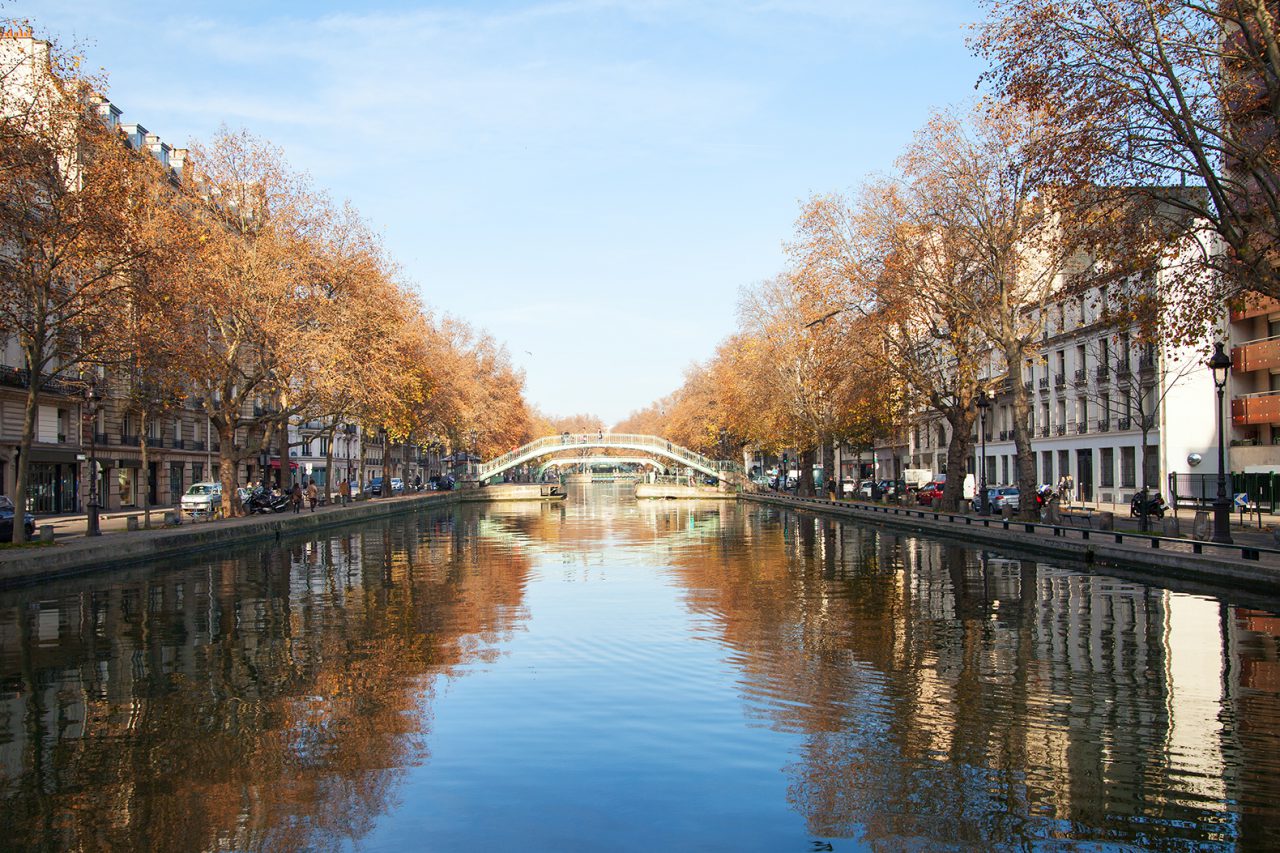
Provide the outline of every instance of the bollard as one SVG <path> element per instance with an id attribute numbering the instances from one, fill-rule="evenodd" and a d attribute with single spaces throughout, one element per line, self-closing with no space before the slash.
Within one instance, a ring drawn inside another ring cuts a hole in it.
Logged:
<path id="1" fill-rule="evenodd" d="M 41 525 L 39 531 L 40 541 L 43 542 L 50 543 L 54 541 L 54 534 L 55 528 L 51 525 Z"/>
<path id="2" fill-rule="evenodd" d="M 137 531 L 139 527 L 138 517 L 134 516 L 127 516 L 126 525 L 128 531 Z"/>
<path id="3" fill-rule="evenodd" d="M 1182 533 L 1179 519 L 1171 517 L 1162 518 L 1162 531 L 1164 535 L 1174 537 L 1181 537 Z"/>
<path id="4" fill-rule="evenodd" d="M 1113 531 L 1115 526 L 1114 513 L 1109 511 L 1097 512 L 1097 529 L 1104 531 Z"/>
<path id="5" fill-rule="evenodd" d="M 1209 511 L 1197 510 L 1192 523 L 1192 538 L 1201 541 L 1208 541 L 1211 536 L 1211 520 Z"/>

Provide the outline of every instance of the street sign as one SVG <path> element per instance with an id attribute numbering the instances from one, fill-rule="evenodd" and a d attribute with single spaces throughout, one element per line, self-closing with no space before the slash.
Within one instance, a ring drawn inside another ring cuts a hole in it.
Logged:
<path id="1" fill-rule="evenodd" d="M 1234 506 L 1242 509 L 1247 508 L 1250 502 L 1248 493 L 1235 493 L 1233 499 Z"/>

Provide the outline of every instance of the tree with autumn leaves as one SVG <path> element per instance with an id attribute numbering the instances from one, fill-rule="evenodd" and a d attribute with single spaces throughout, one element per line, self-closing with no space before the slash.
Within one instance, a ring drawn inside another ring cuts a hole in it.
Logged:
<path id="1" fill-rule="evenodd" d="M 289 165 L 279 149 L 245 131 L 222 130 L 208 143 L 195 143 L 174 170 L 138 148 L 107 120 L 99 82 L 80 74 L 77 63 L 43 41 L 17 37 L 1 41 L 0 134 L 0 267 L 0 332 L 18 345 L 27 405 L 17 463 L 17 494 L 24 494 L 40 402 L 47 393 L 76 394 L 92 383 L 143 424 L 183 405 L 197 405 L 217 432 L 225 514 L 236 514 L 239 466 L 270 448 L 287 458 L 288 426 L 299 419 L 324 419 L 334 426 L 355 422 L 403 443 L 441 439 L 460 449 L 474 435 L 482 451 L 526 440 L 531 420 L 523 399 L 523 378 L 497 343 L 457 321 L 435 322 L 400 277 L 376 237 L 350 205 L 338 207 Z M 138 444 L 146 460 L 146 429 L 141 429 Z M 23 525 L 14 525 L 16 542 L 24 539 Z"/>
<path id="2" fill-rule="evenodd" d="M 1223 304 L 1252 292 L 1280 298 L 1280 135 L 1280 40 L 1275 2 L 1258 0 L 988 0 L 988 18 L 978 27 L 972 46 L 993 64 L 987 77 L 1002 98 L 1036 112 L 1054 132 L 1054 145 L 1037 153 L 1037 167 L 1062 186 L 1080 188 L 1122 209 L 1140 209 L 1146 219 L 1163 223 L 1165 232 L 1157 244 L 1119 219 L 1099 245 L 1120 268 L 1137 258 L 1141 267 L 1150 267 L 1150 257 L 1181 248 L 1180 263 L 1167 266 L 1156 286 L 1161 308 L 1157 316 L 1166 334 L 1195 342 L 1220 320 Z"/>

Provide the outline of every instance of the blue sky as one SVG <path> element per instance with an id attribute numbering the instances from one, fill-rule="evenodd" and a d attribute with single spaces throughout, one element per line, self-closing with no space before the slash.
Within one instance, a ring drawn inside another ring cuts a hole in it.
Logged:
<path id="1" fill-rule="evenodd" d="M 526 375 L 529 400 L 550 413 L 595 412 L 611 423 L 679 386 L 687 365 L 707 358 L 734 326 L 739 289 L 778 273 L 801 201 L 814 193 L 849 190 L 870 172 L 886 169 L 931 109 L 970 98 L 981 67 L 964 46 L 967 25 L 981 16 L 977 3 L 918 0 L 896 3 L 824 0 L 669 2 L 662 0 L 547 0 L 543 2 L 366 3 L 355 9 L 331 2 L 147 4 L 80 0 L 4 4 L 3 14 L 31 19 L 40 33 L 80 49 L 110 76 L 109 95 L 125 114 L 174 146 L 211 135 L 220 124 L 246 128 L 283 146 L 290 161 L 338 199 L 350 198 L 374 225 L 429 305 L 485 328 L 504 343 Z"/>

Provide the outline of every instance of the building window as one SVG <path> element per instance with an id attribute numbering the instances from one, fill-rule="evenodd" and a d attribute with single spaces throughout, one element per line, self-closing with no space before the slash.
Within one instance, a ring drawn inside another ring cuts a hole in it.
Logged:
<path id="1" fill-rule="evenodd" d="M 1115 484 L 1114 459 L 1114 449 L 1109 447 L 1100 449 L 1100 484 L 1102 488 L 1113 488 Z"/>
<path id="2" fill-rule="evenodd" d="M 1120 479 L 1122 488 L 1134 488 L 1136 485 L 1136 475 L 1135 448 L 1130 446 L 1120 448 Z"/>
<path id="3" fill-rule="evenodd" d="M 1053 455 L 1052 451 L 1043 451 L 1041 454 L 1042 467 L 1041 474 L 1041 482 L 1051 484 L 1055 482 L 1053 474 Z"/>

